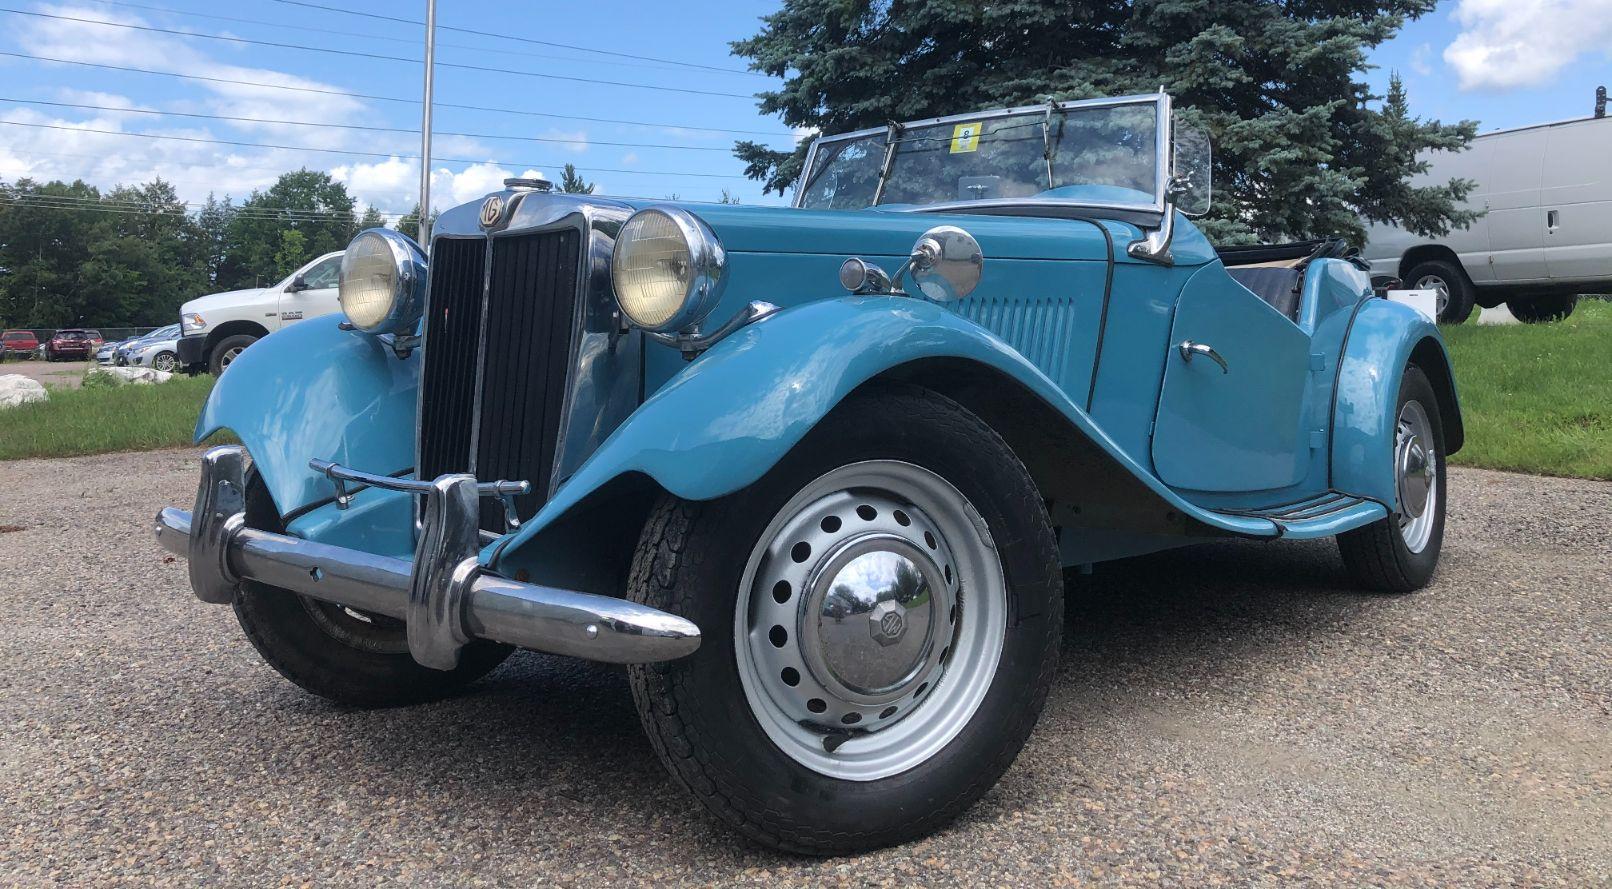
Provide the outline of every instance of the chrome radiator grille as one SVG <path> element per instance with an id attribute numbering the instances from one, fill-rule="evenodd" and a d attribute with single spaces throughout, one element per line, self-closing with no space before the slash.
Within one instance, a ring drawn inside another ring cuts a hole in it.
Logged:
<path id="1" fill-rule="evenodd" d="M 517 499 L 516 510 L 521 519 L 531 518 L 546 500 L 562 420 L 576 304 L 582 238 L 579 230 L 567 229 L 493 238 L 490 274 L 483 273 L 488 241 L 440 239 L 433 260 L 421 410 L 419 475 L 427 479 L 445 472 L 472 472 L 482 479 L 524 479 L 532 482 L 532 493 Z M 482 527 L 499 533 L 505 530 L 501 505 L 491 500 L 483 505 Z"/>

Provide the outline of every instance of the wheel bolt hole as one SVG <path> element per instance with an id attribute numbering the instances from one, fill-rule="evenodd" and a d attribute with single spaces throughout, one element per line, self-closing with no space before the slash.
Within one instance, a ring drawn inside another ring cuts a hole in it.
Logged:
<path id="1" fill-rule="evenodd" d="M 953 579 L 953 573 L 950 565 L 946 565 L 944 569 L 944 576 L 948 585 L 952 583 Z"/>
<path id="2" fill-rule="evenodd" d="M 938 660 L 943 663 L 945 662 L 949 654 L 949 646 L 944 648 Z"/>
<path id="3" fill-rule="evenodd" d="M 948 622 L 954 624 L 955 624 L 957 615 L 957 607 L 954 603 L 949 610 Z"/>
<path id="4" fill-rule="evenodd" d="M 929 683 L 925 682 L 919 686 L 914 695 L 916 697 L 922 696 L 929 686 Z"/>
<path id="5" fill-rule="evenodd" d="M 786 667 L 781 671 L 780 676 L 781 680 L 787 685 L 791 687 L 798 686 L 800 679 L 800 675 L 798 671 L 793 668 Z"/>
<path id="6" fill-rule="evenodd" d="M 862 717 L 859 713 L 853 712 L 845 714 L 841 718 L 842 724 L 851 725 L 859 723 Z"/>
<path id="7" fill-rule="evenodd" d="M 925 542 L 929 548 L 934 549 L 937 547 L 937 541 L 931 532 L 925 531 L 924 536 Z"/>
<path id="8" fill-rule="evenodd" d="M 880 712 L 879 717 L 881 719 L 887 719 L 895 714 L 898 709 L 894 704 L 885 708 Z"/>
<path id="9" fill-rule="evenodd" d="M 899 525 L 904 526 L 909 526 L 911 523 L 911 518 L 903 511 L 898 509 L 893 511 L 893 516 Z"/>
<path id="10" fill-rule="evenodd" d="M 809 543 L 803 541 L 795 544 L 791 551 L 791 556 L 794 562 L 799 563 L 803 563 L 811 557 L 812 549 Z"/>
<path id="11" fill-rule="evenodd" d="M 788 643 L 788 634 L 785 628 L 780 625 L 774 625 L 769 632 L 769 640 L 774 647 L 782 648 Z"/>
<path id="12" fill-rule="evenodd" d="M 857 507 L 856 511 L 859 517 L 865 521 L 872 521 L 877 517 L 877 513 L 876 509 L 869 505 L 864 504 Z"/>
<path id="13" fill-rule="evenodd" d="M 790 585 L 787 581 L 780 580 L 774 587 L 772 593 L 773 597 L 778 604 L 784 604 L 788 602 L 792 595 L 792 589 Z"/>
<path id="14" fill-rule="evenodd" d="M 826 702 L 821 699 L 813 698 L 807 701 L 807 709 L 814 713 L 822 713 L 826 711 L 827 707 Z"/>
<path id="15" fill-rule="evenodd" d="M 835 533 L 841 528 L 842 524 L 840 517 L 830 515 L 823 518 L 820 523 L 821 529 L 826 533 Z"/>

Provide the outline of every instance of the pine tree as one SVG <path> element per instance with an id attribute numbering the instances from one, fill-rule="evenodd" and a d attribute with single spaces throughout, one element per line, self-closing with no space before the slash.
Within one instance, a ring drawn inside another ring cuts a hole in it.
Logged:
<path id="1" fill-rule="evenodd" d="M 356 230 L 361 231 L 373 228 L 385 227 L 385 218 L 377 208 L 370 205 L 356 223 Z"/>
<path id="2" fill-rule="evenodd" d="M 1384 105 L 1364 81 L 1367 52 L 1434 7 L 1434 0 L 1334 0 L 1296 3 L 1285 0 L 1117 0 L 1077 5 L 1048 0 L 984 4 L 969 0 L 913 0 L 901 3 L 870 3 L 865 0 L 785 0 L 756 36 L 732 45 L 756 69 L 785 79 L 781 89 L 760 94 L 760 111 L 780 116 L 786 125 L 836 133 L 902 120 L 1048 101 L 1150 92 L 1163 85 L 1187 121 L 1207 128 L 1215 143 L 1215 207 L 1202 226 L 1220 243 L 1338 235 L 1361 240 L 1364 218 L 1397 222 L 1422 233 L 1440 234 L 1473 218 L 1455 206 L 1472 185 L 1461 180 L 1416 187 L 1405 182 L 1422 150 L 1460 150 L 1477 130 L 1474 121 L 1450 125 L 1411 117 L 1401 85 Z M 750 177 L 783 195 L 799 177 L 808 143 L 786 152 L 745 140 L 734 146 Z"/>
<path id="3" fill-rule="evenodd" d="M 563 168 L 560 189 L 563 193 L 582 194 L 590 194 L 594 192 L 595 185 L 583 179 L 578 173 L 573 163 L 566 163 Z"/>

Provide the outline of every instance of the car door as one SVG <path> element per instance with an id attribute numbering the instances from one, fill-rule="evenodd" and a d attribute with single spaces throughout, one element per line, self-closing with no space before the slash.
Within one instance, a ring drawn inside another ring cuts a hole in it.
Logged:
<path id="1" fill-rule="evenodd" d="M 279 300 L 279 319 L 282 326 L 306 318 L 317 317 L 334 311 L 339 307 L 338 290 L 341 256 L 340 254 L 324 258 L 303 270 L 299 276 L 304 289 L 297 289 L 297 278 L 281 292 Z"/>
<path id="2" fill-rule="evenodd" d="M 1545 258 L 1550 279 L 1567 281 L 1586 281 L 1612 278 L 1612 177 L 1605 162 L 1607 146 L 1612 144 L 1612 119 L 1602 118 L 1549 127 L 1546 131 L 1546 161 L 1542 184 L 1542 201 L 1545 224 Z"/>
<path id="3" fill-rule="evenodd" d="M 1291 319 L 1232 279 L 1220 264 L 1210 264 L 1188 280 L 1177 303 L 1165 360 L 1165 373 L 1154 426 L 1152 453 L 1156 475 L 1169 486 L 1187 490 L 1222 492 L 1271 490 L 1302 482 L 1311 457 L 1302 426 L 1309 375 L 1309 338 Z"/>
<path id="4" fill-rule="evenodd" d="M 1548 277 L 1545 255 L 1545 215 L 1541 207 L 1541 184 L 1545 158 L 1543 129 L 1531 129 L 1485 137 L 1485 169 L 1479 181 L 1479 194 L 1474 195 L 1487 209 L 1490 248 L 1489 259 L 1496 283 L 1542 280 Z"/>

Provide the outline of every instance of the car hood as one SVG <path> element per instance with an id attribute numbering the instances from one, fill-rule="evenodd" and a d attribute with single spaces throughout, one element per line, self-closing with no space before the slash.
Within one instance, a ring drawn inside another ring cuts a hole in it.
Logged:
<path id="1" fill-rule="evenodd" d="M 201 313 L 205 316 L 208 310 L 234 307 L 254 299 L 267 292 L 271 288 L 248 288 L 202 296 L 185 302 L 180 309 L 180 314 Z"/>

